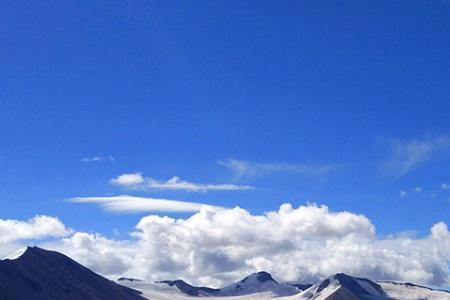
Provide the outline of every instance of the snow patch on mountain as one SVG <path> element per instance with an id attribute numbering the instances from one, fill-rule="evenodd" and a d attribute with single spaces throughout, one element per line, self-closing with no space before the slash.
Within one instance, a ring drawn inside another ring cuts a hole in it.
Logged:
<path id="1" fill-rule="evenodd" d="M 299 294 L 298 300 L 308 299 L 313 300 L 370 300 L 376 299 L 378 300 L 391 299 L 383 290 L 380 285 L 368 279 L 349 276 L 342 273 L 338 273 L 327 278 L 320 283 Z"/>
<path id="2" fill-rule="evenodd" d="M 430 288 L 409 283 L 383 282 L 379 282 L 385 292 L 391 297 L 396 299 L 409 300 L 450 300 L 450 292 L 446 291 L 438 290 L 434 290 Z"/>
<path id="3" fill-rule="evenodd" d="M 408 283 L 377 282 L 364 278 L 354 277 L 341 273 L 330 276 L 319 283 L 314 285 L 299 285 L 308 288 L 301 290 L 288 283 L 278 283 L 268 272 L 259 272 L 250 275 L 238 282 L 220 289 L 192 286 L 181 280 L 150 283 L 137 280 L 122 280 L 120 283 L 132 288 L 142 291 L 145 296 L 153 300 L 186 300 L 198 297 L 210 297 L 216 300 L 263 300 L 275 298 L 281 300 L 395 300 L 450 300 L 450 293 Z"/>
<path id="4" fill-rule="evenodd" d="M 320 283 L 313 286 L 297 295 L 282 299 L 287 300 L 392 300 L 396 299 L 407 300 L 450 300 L 450 293 L 445 291 L 440 291 L 425 287 L 409 284 L 405 284 L 389 282 L 375 282 L 365 278 L 354 277 L 340 273 L 327 278 Z"/>

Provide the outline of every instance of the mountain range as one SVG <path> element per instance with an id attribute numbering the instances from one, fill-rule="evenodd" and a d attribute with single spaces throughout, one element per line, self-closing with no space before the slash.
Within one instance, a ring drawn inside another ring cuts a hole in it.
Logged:
<path id="1" fill-rule="evenodd" d="M 147 299 L 156 300 L 186 300 L 201 297 L 207 297 L 216 300 L 261 300 L 277 298 L 279 300 L 390 300 L 394 299 L 403 300 L 450 300 L 450 292 L 438 290 L 409 283 L 385 282 L 378 282 L 365 278 L 355 277 L 341 273 L 332 275 L 317 284 L 285 283 L 276 281 L 268 272 L 258 272 L 250 275 L 237 282 L 221 288 L 199 287 L 190 284 L 180 279 L 149 282 L 142 280 L 123 277 L 114 282 L 97 274 L 68 257 L 60 253 L 46 250 L 36 247 L 28 247 L 19 257 L 0 261 L 0 299 L 5 300 L 143 300 Z"/>
<path id="2" fill-rule="evenodd" d="M 173 299 L 180 300 L 191 299 L 195 297 L 207 297 L 220 300 L 229 299 L 263 300 L 267 299 L 288 300 L 401 300 L 450 300 L 450 292 L 442 290 L 437 290 L 409 283 L 385 282 L 376 282 L 366 278 L 361 278 L 339 273 L 331 276 L 316 284 L 278 283 L 268 272 L 260 272 L 249 275 L 240 281 L 219 289 L 193 286 L 180 279 L 155 282 L 135 281 L 124 278 L 120 280 L 121 284 L 140 290 L 150 299 L 160 300 Z"/>

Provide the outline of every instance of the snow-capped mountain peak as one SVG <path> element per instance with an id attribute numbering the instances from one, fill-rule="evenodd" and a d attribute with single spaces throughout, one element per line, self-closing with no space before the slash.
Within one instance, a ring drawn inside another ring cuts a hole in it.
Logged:
<path id="1" fill-rule="evenodd" d="M 262 271 L 250 275 L 237 282 L 222 288 L 218 289 L 203 287 L 197 287 L 189 284 L 182 280 L 171 280 L 159 281 L 156 283 L 160 283 L 175 287 L 185 294 L 192 296 L 236 296 L 260 293 L 269 293 L 275 296 L 284 296 L 297 294 L 301 290 L 293 285 L 283 283 L 279 283 L 274 279 L 270 273 Z"/>
<path id="2" fill-rule="evenodd" d="M 246 277 L 240 281 L 240 283 L 245 284 L 245 283 L 250 284 L 265 283 L 263 282 L 271 281 L 275 283 L 277 283 L 277 281 L 275 281 L 270 273 L 263 271 L 259 271 L 261 272 L 254 273 Z"/>
<path id="3" fill-rule="evenodd" d="M 254 273 L 246 277 L 240 281 L 220 289 L 219 294 L 222 296 L 234 296 L 255 293 L 270 292 L 277 296 L 281 296 L 292 295 L 298 293 L 299 289 L 294 286 L 287 284 L 283 283 L 279 283 L 273 278 L 271 274 L 267 272 L 262 271 L 260 272 Z"/>
<path id="4" fill-rule="evenodd" d="M 268 272 L 259 272 L 250 275 L 241 280 L 222 289 L 213 289 L 205 287 L 196 287 L 188 284 L 182 280 L 168 281 L 157 283 L 151 283 L 126 281 L 124 285 L 143 291 L 146 296 L 153 300 L 189 300 L 196 296 L 209 297 L 220 300 L 228 299 L 245 300 L 270 300 L 281 296 L 280 300 L 386 300 L 450 300 L 450 293 L 408 283 L 382 282 L 376 282 L 366 278 L 354 277 L 343 273 L 339 273 L 328 277 L 316 285 L 298 284 L 302 287 L 310 287 L 306 289 L 295 289 L 292 283 L 278 283 Z"/>
<path id="5" fill-rule="evenodd" d="M 327 278 L 321 282 L 300 293 L 291 300 L 301 300 L 392 300 L 396 299 L 407 300 L 450 300 L 450 293 L 446 291 L 433 290 L 433 289 L 408 283 L 382 282 L 375 282 L 369 279 L 350 276 L 342 273 L 338 273 Z"/>
<path id="6" fill-rule="evenodd" d="M 329 300 L 364 300 L 375 299 L 379 300 L 386 299 L 391 299 L 379 284 L 366 278 L 353 277 L 342 273 L 338 273 L 327 278 L 319 284 L 313 286 L 300 294 L 304 297 L 299 299 Z"/>

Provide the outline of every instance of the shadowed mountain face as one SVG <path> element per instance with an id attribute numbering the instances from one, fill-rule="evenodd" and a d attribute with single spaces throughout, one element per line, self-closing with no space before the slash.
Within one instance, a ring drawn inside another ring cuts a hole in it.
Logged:
<path id="1" fill-rule="evenodd" d="M 343 273 L 339 273 L 326 279 L 319 284 L 305 291 L 305 295 L 307 299 L 328 300 L 383 300 L 392 299 L 385 292 L 380 285 L 368 279 L 349 276 Z"/>
<path id="2" fill-rule="evenodd" d="M 56 252 L 46 250 L 36 247 L 29 247 L 19 258 L 12 260 L 6 260 L 0 261 L 0 299 L 15 300 L 118 300 L 141 300 L 145 299 L 140 294 L 140 292 L 119 285 L 91 271 L 64 255 Z"/>
<path id="3" fill-rule="evenodd" d="M 236 296 L 249 294 L 256 293 L 267 292 L 271 292 L 278 296 L 286 296 L 295 294 L 299 292 L 298 288 L 294 286 L 284 283 L 279 283 L 273 279 L 273 277 L 268 273 L 263 271 L 261 272 L 254 273 L 246 277 L 240 281 L 223 288 L 219 290 L 219 295 L 224 296 Z"/>
<path id="4" fill-rule="evenodd" d="M 271 281 L 275 283 L 277 283 L 273 278 L 270 273 L 263 271 L 262 271 L 249 276 L 248 276 L 241 280 L 241 283 L 243 283 L 247 281 L 253 279 L 251 278 L 256 277 L 256 281 L 262 283 L 269 281 Z"/>
<path id="5" fill-rule="evenodd" d="M 309 284 L 295 283 L 287 283 L 290 285 L 295 287 L 301 291 L 303 291 L 311 287 L 312 285 L 313 287 L 313 284 Z"/>
<path id="6" fill-rule="evenodd" d="M 164 281 L 160 281 L 157 283 L 162 283 L 166 284 L 170 286 L 174 286 L 184 293 L 191 296 L 213 296 L 218 294 L 220 290 L 218 289 L 211 288 L 205 287 L 199 287 L 193 286 L 189 284 L 182 280 L 166 280 Z"/>

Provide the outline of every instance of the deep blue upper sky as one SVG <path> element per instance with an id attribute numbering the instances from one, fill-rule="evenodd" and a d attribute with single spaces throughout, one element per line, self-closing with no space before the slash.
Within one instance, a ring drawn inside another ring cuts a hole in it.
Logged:
<path id="1" fill-rule="evenodd" d="M 142 215 L 110 215 L 95 207 L 65 202 L 70 197 L 126 194 L 202 202 L 232 207 L 238 205 L 256 213 L 276 209 L 285 201 L 297 206 L 309 202 L 328 205 L 332 210 L 348 210 L 366 215 L 375 223 L 379 234 L 413 230 L 425 233 L 431 225 L 439 221 L 450 222 L 450 191 L 441 185 L 450 182 L 450 158 L 447 138 L 450 133 L 450 3 L 446 1 L 388 1 L 2 1 L 0 9 L 0 218 L 24 219 L 39 213 L 58 216 L 67 224 L 81 230 L 96 230 L 110 235 L 113 228 L 127 231 Z M 235 183 L 256 186 L 255 190 L 199 193 L 176 191 L 125 191 L 108 183 L 112 177 L 137 171 L 158 180 L 167 180 L 173 176 L 199 183 Z M 253 163 L 314 166 L 333 165 L 333 170 L 321 176 L 290 171 L 237 179 L 230 170 L 218 163 L 232 158 Z M 114 160 L 83 162 L 82 158 L 113 156 Z M 410 159 L 416 159 L 406 172 L 399 171 Z"/>

